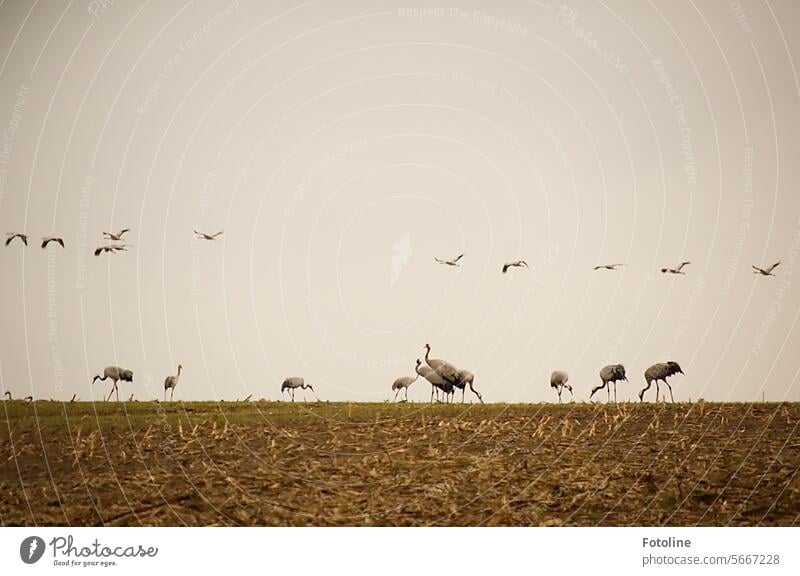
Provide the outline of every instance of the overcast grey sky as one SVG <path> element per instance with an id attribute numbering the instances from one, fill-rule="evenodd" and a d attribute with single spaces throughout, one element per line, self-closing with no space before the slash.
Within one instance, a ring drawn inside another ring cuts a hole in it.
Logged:
<path id="1" fill-rule="evenodd" d="M 99 398 L 108 386 L 90 386 L 91 375 L 114 363 L 134 370 L 135 382 L 122 385 L 122 396 L 161 397 L 164 377 L 184 365 L 176 399 L 277 398 L 283 377 L 303 375 L 322 399 L 385 400 L 395 377 L 410 375 L 426 341 L 436 356 L 476 372 L 476 386 L 488 401 L 553 401 L 548 374 L 567 369 L 579 400 L 586 399 L 604 363 L 624 363 L 631 381 L 618 387 L 621 399 L 634 398 L 643 385 L 643 370 L 656 361 L 677 360 L 687 374 L 673 379 L 677 399 L 798 399 L 800 200 L 800 86 L 795 65 L 800 59 L 800 4 L 791 0 L 686 2 L 507 1 L 406 4 L 380 0 L 337 2 L 29 2 L 6 0 L 0 6 L 0 232 L 28 232 L 31 246 L 0 247 L 0 386 L 18 396 Z M 129 227 L 130 252 L 94 257 L 104 232 Z M 217 243 L 193 240 L 192 229 L 226 232 Z M 782 259 L 774 278 L 756 277 L 750 264 L 765 266 Z M 691 260 L 687 276 L 664 276 L 658 269 Z M 41 236 L 63 235 L 67 248 L 38 248 Z M 531 267 L 500 274 L 504 261 L 525 258 Z M 462 268 L 439 266 L 432 259 L 463 254 Z M 409 398 L 427 400 L 430 386 L 417 382 Z M 592 271 L 593 265 L 625 261 L 621 271 Z"/>

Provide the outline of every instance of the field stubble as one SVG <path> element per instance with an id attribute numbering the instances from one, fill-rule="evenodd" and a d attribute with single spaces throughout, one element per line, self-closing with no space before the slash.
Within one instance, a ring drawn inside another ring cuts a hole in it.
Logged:
<path id="1" fill-rule="evenodd" d="M 5 402 L 0 409 L 0 522 L 4 525 L 702 525 L 797 525 L 800 520 L 800 404 L 689 404 L 661 405 L 520 404 L 462 405 L 252 402 L 248 403 L 115 403 Z"/>

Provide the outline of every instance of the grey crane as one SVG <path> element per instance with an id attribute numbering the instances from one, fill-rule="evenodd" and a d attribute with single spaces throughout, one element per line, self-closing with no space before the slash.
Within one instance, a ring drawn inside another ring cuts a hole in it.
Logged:
<path id="1" fill-rule="evenodd" d="M 394 399 L 395 402 L 401 390 L 405 391 L 404 401 L 408 401 L 407 392 L 409 387 L 419 378 L 419 374 L 416 370 L 421 364 L 421 360 L 417 358 L 415 370 L 416 374 L 414 377 L 402 377 L 398 378 L 393 382 L 392 386 L 392 390 L 395 390 L 396 392 Z"/>
<path id="2" fill-rule="evenodd" d="M 117 233 L 103 232 L 104 238 L 109 240 L 116 241 L 122 241 L 124 234 L 131 230 L 128 228 L 124 228 Z"/>
<path id="3" fill-rule="evenodd" d="M 18 233 L 7 233 L 7 238 L 5 242 L 5 246 L 8 246 L 14 239 L 19 238 L 23 243 L 26 247 L 28 244 L 28 237 L 26 234 Z"/>
<path id="4" fill-rule="evenodd" d="M 453 384 L 458 380 L 458 369 L 452 364 L 444 360 L 438 359 L 430 358 L 430 353 L 431 347 L 429 343 L 426 343 L 424 347 L 426 351 L 425 358 L 427 365 L 439 374 L 443 378 L 447 381 Z"/>
<path id="5" fill-rule="evenodd" d="M 687 261 L 683 261 L 678 267 L 674 268 L 661 268 L 661 272 L 667 274 L 665 273 L 674 274 L 681 274 L 685 275 L 686 273 L 681 270 L 692 262 Z"/>
<path id="6" fill-rule="evenodd" d="M 519 260 L 511 262 L 505 263 L 502 268 L 502 274 L 506 274 L 509 268 L 514 267 L 528 267 L 528 264 L 523 260 Z"/>
<path id="7" fill-rule="evenodd" d="M 177 374 L 166 377 L 164 383 L 164 401 L 166 401 L 166 394 L 168 389 L 170 389 L 170 401 L 174 400 L 173 399 L 174 391 L 179 381 L 181 374 L 183 365 L 179 364 L 177 370 Z"/>
<path id="8" fill-rule="evenodd" d="M 617 268 L 626 265 L 623 263 L 613 263 L 615 264 L 611 264 L 597 265 L 592 269 L 596 271 L 602 269 L 612 270 L 616 270 Z"/>
<path id="9" fill-rule="evenodd" d="M 567 371 L 556 370 L 551 373 L 550 382 L 551 387 L 557 391 L 560 405 L 562 402 L 562 393 L 564 388 L 569 390 L 572 398 L 574 396 L 572 386 L 568 383 L 569 377 Z"/>
<path id="10" fill-rule="evenodd" d="M 453 394 L 455 393 L 455 389 L 460 389 L 462 392 L 462 404 L 465 400 L 465 390 L 468 384 L 470 389 L 477 397 L 481 403 L 484 403 L 482 396 L 474 387 L 474 383 L 475 377 L 473 373 L 467 370 L 458 369 L 455 374 L 455 378 L 451 381 L 446 381 L 453 386 Z"/>
<path id="11" fill-rule="evenodd" d="M 124 381 L 133 382 L 133 371 L 116 366 L 105 367 L 102 378 L 99 374 L 94 376 L 92 383 L 93 385 L 97 380 L 104 381 L 111 378 L 113 385 L 106 401 L 110 400 L 112 394 L 116 392 L 117 401 L 119 401 L 119 396 L 118 381 Z"/>
<path id="12" fill-rule="evenodd" d="M 658 363 L 651 366 L 644 372 L 644 374 L 647 385 L 639 394 L 640 401 L 643 401 L 643 397 L 645 393 L 651 386 L 654 381 L 656 385 L 656 402 L 658 402 L 659 392 L 659 381 L 663 381 L 668 386 L 670 393 L 671 401 L 674 402 L 671 386 L 667 381 L 668 377 L 678 373 L 684 374 L 678 363 L 670 361 L 665 363 Z"/>
<path id="13" fill-rule="evenodd" d="M 209 234 L 201 232 L 194 230 L 194 232 L 197 238 L 210 241 L 215 241 L 218 237 L 222 235 L 224 231 L 220 231 L 213 234 Z"/>
<path id="14" fill-rule="evenodd" d="M 59 237 L 43 237 L 42 239 L 41 248 L 46 248 L 50 243 L 54 242 L 58 244 L 64 249 L 65 245 L 63 239 Z"/>
<path id="15" fill-rule="evenodd" d="M 300 389 L 305 389 L 307 388 L 313 391 L 313 387 L 309 384 L 305 384 L 303 377 L 287 377 L 283 382 L 281 387 L 281 391 L 282 395 L 288 389 L 291 399 L 293 403 L 295 399 L 295 390 L 299 388 Z"/>
<path id="16" fill-rule="evenodd" d="M 460 267 L 459 261 L 463 258 L 464 254 L 463 253 L 451 260 L 441 259 L 437 257 L 434 257 L 434 260 L 440 264 L 449 266 Z"/>
<path id="17" fill-rule="evenodd" d="M 447 381 L 434 370 L 428 366 L 424 366 L 419 363 L 416 367 L 415 371 L 432 385 L 431 399 L 430 400 L 432 404 L 435 392 L 438 401 L 438 392 L 441 390 L 445 399 L 454 391 L 453 385 Z"/>
<path id="18" fill-rule="evenodd" d="M 109 253 L 114 253 L 120 251 L 126 251 L 130 245 L 126 244 L 119 245 L 106 245 L 98 247 L 94 252 L 94 256 L 100 256 L 100 254 L 104 252 Z"/>
<path id="19" fill-rule="evenodd" d="M 625 367 L 621 364 L 615 364 L 611 365 L 608 365 L 602 368 L 599 373 L 601 380 L 601 384 L 591 390 L 590 401 L 592 396 L 602 388 L 607 388 L 608 399 L 610 402 L 610 388 L 609 383 L 614 383 L 614 401 L 617 402 L 616 389 L 616 385 L 617 381 L 627 381 Z"/>
<path id="20" fill-rule="evenodd" d="M 774 276 L 773 271 L 781 264 L 780 260 L 769 267 L 765 269 L 760 268 L 753 265 L 754 273 L 763 275 L 764 276 Z"/>

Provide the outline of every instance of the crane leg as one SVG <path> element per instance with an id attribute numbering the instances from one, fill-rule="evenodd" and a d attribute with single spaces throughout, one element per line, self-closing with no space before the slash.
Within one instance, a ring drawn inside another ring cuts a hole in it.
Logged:
<path id="1" fill-rule="evenodd" d="M 561 395 L 562 391 L 561 388 L 558 388 L 557 391 L 559 400 L 559 404 L 563 403 L 562 402 Z"/>
<path id="2" fill-rule="evenodd" d="M 658 403 L 659 399 L 659 382 L 660 381 L 656 380 L 656 403 Z"/>
<path id="3" fill-rule="evenodd" d="M 617 403 L 617 397 L 616 382 L 614 382 L 614 402 Z"/>
<path id="4" fill-rule="evenodd" d="M 174 388 L 175 387 L 171 388 L 170 397 L 170 401 L 173 401 L 174 393 Z"/>
<path id="5" fill-rule="evenodd" d="M 652 384 L 652 382 L 651 381 L 647 381 L 647 385 L 644 389 L 640 391 L 639 395 L 640 401 L 643 401 L 643 397 L 647 390 L 649 390 Z"/>
<path id="6" fill-rule="evenodd" d="M 607 401 L 610 402 L 610 385 L 608 385 L 606 386 L 607 392 Z"/>
<path id="7" fill-rule="evenodd" d="M 396 401 L 397 399 L 397 397 L 400 391 L 399 387 L 396 391 L 396 393 L 393 401 Z"/>
<path id="8" fill-rule="evenodd" d="M 408 387 L 406 387 L 405 390 L 405 400 L 408 401 Z"/>
<path id="9" fill-rule="evenodd" d="M 119 401 L 119 392 L 117 383 L 115 381 L 114 388 L 114 389 L 116 393 L 116 400 Z"/>
<path id="10" fill-rule="evenodd" d="M 673 394 L 671 387 L 671 385 L 667 382 L 665 381 L 668 387 L 670 392 L 671 402 L 674 403 L 674 399 Z"/>

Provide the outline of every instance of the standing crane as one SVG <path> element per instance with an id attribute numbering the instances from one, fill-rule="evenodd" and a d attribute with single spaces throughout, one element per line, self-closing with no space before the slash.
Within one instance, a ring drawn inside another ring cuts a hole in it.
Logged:
<path id="1" fill-rule="evenodd" d="M 303 377 L 287 377 L 283 382 L 281 387 L 281 391 L 282 395 L 288 389 L 291 399 L 293 403 L 295 399 L 295 390 L 299 388 L 300 389 L 309 389 L 313 391 L 313 387 L 309 384 L 305 384 Z"/>
<path id="2" fill-rule="evenodd" d="M 574 398 L 572 386 L 568 384 L 569 377 L 567 371 L 556 370 L 551 373 L 550 382 L 551 387 L 557 391 L 560 405 L 562 402 L 562 393 L 564 388 L 569 389 L 572 398 L 573 396 Z"/>
<path id="3" fill-rule="evenodd" d="M 168 389 L 170 389 L 170 401 L 174 400 L 173 399 L 174 391 L 178 383 L 180 376 L 181 376 L 182 366 L 183 365 L 179 364 L 177 370 L 177 374 L 166 377 L 164 383 L 164 401 L 166 401 L 166 394 Z"/>
<path id="4" fill-rule="evenodd" d="M 392 386 L 392 390 L 395 390 L 396 392 L 394 399 L 396 402 L 397 397 L 401 390 L 405 390 L 405 396 L 403 401 L 408 401 L 407 393 L 408 389 L 419 377 L 419 373 L 417 369 L 421 364 L 421 360 L 417 358 L 415 370 L 416 374 L 414 377 L 402 377 L 398 378 L 393 382 Z"/>
<path id="5" fill-rule="evenodd" d="M 616 389 L 616 385 L 617 381 L 627 381 L 625 367 L 621 364 L 614 364 L 612 365 L 608 365 L 602 368 L 599 373 L 601 380 L 601 384 L 596 387 L 591 391 L 590 398 L 598 391 L 603 388 L 607 388 L 608 397 L 608 401 L 610 401 L 610 387 L 609 383 L 613 383 L 614 387 L 614 401 L 617 402 Z"/>
<path id="6" fill-rule="evenodd" d="M 667 378 L 677 373 L 684 374 L 678 363 L 670 361 L 665 363 L 658 363 L 651 366 L 644 373 L 647 385 L 639 394 L 640 401 L 643 401 L 643 397 L 645 393 L 651 386 L 654 381 L 656 385 L 656 402 L 658 402 L 659 394 L 659 381 L 663 381 L 668 386 L 672 402 L 674 402 L 671 386 L 667 381 Z"/>
<path id="7" fill-rule="evenodd" d="M 94 376 L 92 383 L 93 385 L 97 380 L 104 381 L 111 378 L 113 385 L 106 401 L 110 400 L 112 394 L 116 392 L 117 401 L 119 401 L 119 396 L 118 381 L 124 381 L 133 382 L 133 371 L 116 366 L 105 367 L 102 378 L 99 374 Z"/>

